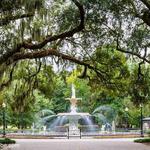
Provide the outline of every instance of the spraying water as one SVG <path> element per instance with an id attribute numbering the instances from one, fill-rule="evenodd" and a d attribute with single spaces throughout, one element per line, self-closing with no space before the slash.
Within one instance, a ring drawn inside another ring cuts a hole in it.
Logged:
<path id="1" fill-rule="evenodd" d="M 83 116 L 83 120 L 84 120 L 87 126 L 89 131 L 95 131 L 94 123 L 93 122 L 90 118 L 89 116 Z"/>
<path id="2" fill-rule="evenodd" d="M 52 120 L 51 126 L 50 124 L 49 128 L 54 128 L 56 125 L 57 127 L 59 123 L 61 118 L 59 115 L 53 122 Z"/>

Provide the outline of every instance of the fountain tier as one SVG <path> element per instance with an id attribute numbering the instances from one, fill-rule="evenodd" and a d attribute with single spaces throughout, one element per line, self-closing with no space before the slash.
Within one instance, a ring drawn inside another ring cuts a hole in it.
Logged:
<path id="1" fill-rule="evenodd" d="M 79 116 L 81 118 L 84 116 L 92 116 L 88 113 L 79 113 L 75 112 L 77 113 L 58 113 L 57 116 L 69 116 L 67 117 L 72 116 Z"/>

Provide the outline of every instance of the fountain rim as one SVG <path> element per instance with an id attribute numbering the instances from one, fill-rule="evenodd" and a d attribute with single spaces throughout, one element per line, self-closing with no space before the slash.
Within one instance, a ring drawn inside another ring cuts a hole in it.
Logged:
<path id="1" fill-rule="evenodd" d="M 73 113 L 68 113 L 70 112 L 66 113 L 58 113 L 57 116 L 82 116 L 80 117 L 87 116 L 92 116 L 88 113 L 77 113 L 79 112 Z"/>

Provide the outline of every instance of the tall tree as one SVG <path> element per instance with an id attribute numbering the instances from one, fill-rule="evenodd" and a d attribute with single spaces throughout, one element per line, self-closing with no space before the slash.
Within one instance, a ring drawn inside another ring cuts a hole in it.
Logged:
<path id="1" fill-rule="evenodd" d="M 149 1 L 145 0 L 137 0 L 133 1 L 129 0 L 124 1 L 122 0 L 118 0 L 113 2 L 109 0 L 105 1 L 94 1 L 88 0 L 88 2 L 84 0 L 80 2 L 76 0 L 68 1 L 52 1 L 50 2 L 45 0 L 39 1 L 40 0 L 24 1 L 15 1 L 15 2 L 3 0 L 0 4 L 1 6 L 1 31 L 3 39 L 1 45 L 2 46 L 1 53 L 1 63 L 5 63 L 10 64 L 17 60 L 29 58 L 30 59 L 39 57 L 43 57 L 52 55 L 87 66 L 91 68 L 89 65 L 84 63 L 74 57 L 68 56 L 65 51 L 66 55 L 60 51 L 60 47 L 66 43 L 71 43 L 72 46 L 79 42 L 79 44 L 84 43 L 83 48 L 90 49 L 97 45 L 102 45 L 103 43 L 112 44 L 116 46 L 116 50 L 134 55 L 149 62 L 147 55 L 143 56 L 139 53 L 143 48 L 148 47 L 148 28 L 149 24 L 148 20 L 149 6 Z M 79 36 L 72 36 L 85 28 L 84 33 L 76 34 Z M 74 6 L 78 7 L 79 13 L 76 13 Z M 79 16 L 79 19 L 72 18 L 72 14 L 75 17 Z M 86 54 L 86 52 L 82 50 L 82 56 Z M 67 28 L 71 28 L 69 32 Z M 81 38 L 84 34 L 84 39 Z M 81 39 L 82 43 L 78 41 Z M 72 5 L 72 1 L 74 4 L 76 5 Z M 53 21 L 53 24 L 49 23 Z M 7 41 L 7 45 L 5 44 Z"/>

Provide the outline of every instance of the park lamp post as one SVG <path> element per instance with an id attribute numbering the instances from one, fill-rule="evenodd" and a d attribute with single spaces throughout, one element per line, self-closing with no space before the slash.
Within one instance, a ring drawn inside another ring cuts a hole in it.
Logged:
<path id="1" fill-rule="evenodd" d="M 126 115 L 126 128 L 127 130 L 128 123 L 128 119 L 127 114 L 129 110 L 127 106 L 125 109 Z"/>
<path id="2" fill-rule="evenodd" d="M 6 135 L 6 130 L 5 132 L 6 126 L 6 121 L 5 110 L 6 104 L 3 102 L 2 106 L 3 110 L 3 137 L 7 136 Z"/>
<path id="3" fill-rule="evenodd" d="M 144 137 L 143 128 L 143 106 L 144 105 L 140 104 L 140 125 L 141 137 Z"/>

